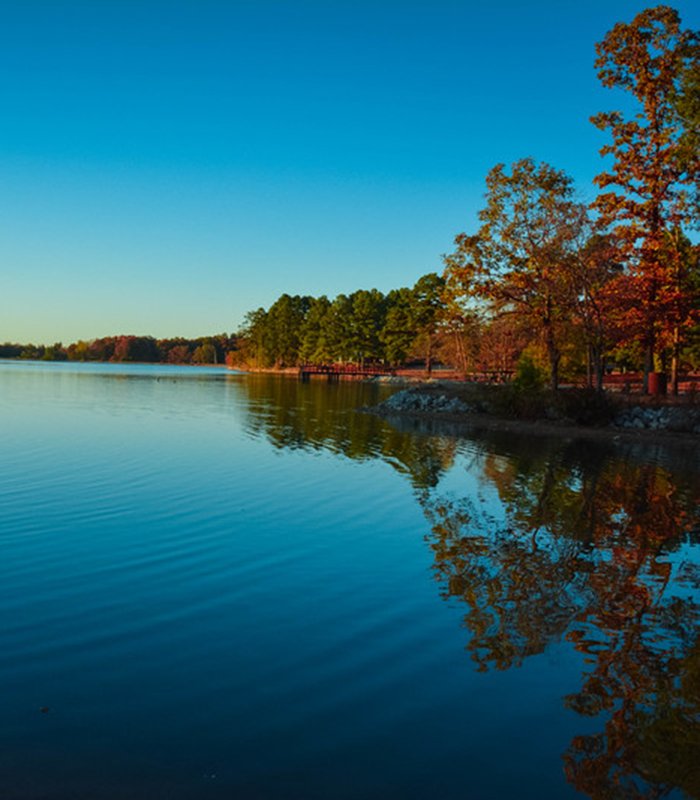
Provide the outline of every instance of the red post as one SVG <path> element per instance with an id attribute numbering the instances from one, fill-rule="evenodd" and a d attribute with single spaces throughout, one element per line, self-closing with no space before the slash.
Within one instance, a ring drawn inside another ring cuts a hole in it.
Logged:
<path id="1" fill-rule="evenodd" d="M 667 390 L 667 377 L 665 373 L 657 372 L 650 372 L 648 376 L 648 394 L 657 396 L 666 394 Z"/>

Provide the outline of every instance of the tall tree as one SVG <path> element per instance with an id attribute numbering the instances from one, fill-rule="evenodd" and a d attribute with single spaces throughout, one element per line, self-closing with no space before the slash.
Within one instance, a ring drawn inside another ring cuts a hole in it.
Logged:
<path id="1" fill-rule="evenodd" d="M 446 277 L 448 284 L 487 303 L 495 314 L 514 314 L 528 322 L 542 337 L 548 354 L 551 389 L 556 390 L 559 381 L 560 343 L 560 327 L 570 314 L 572 301 L 572 287 L 567 270 L 579 238 L 581 227 L 587 221 L 585 207 L 575 202 L 573 182 L 569 176 L 545 163 L 538 164 L 527 158 L 514 163 L 509 174 L 503 164 L 496 165 L 487 175 L 486 207 L 478 214 L 482 225 L 475 236 L 460 234 L 455 240 L 457 247 L 455 253 L 446 257 Z"/>
<path id="2" fill-rule="evenodd" d="M 443 313 L 443 294 L 445 290 L 445 278 L 435 273 L 430 273 L 419 278 L 412 290 L 413 299 L 412 308 L 415 329 L 425 358 L 426 371 L 430 374 L 432 370 L 432 362 L 435 339 Z"/>
<path id="3" fill-rule="evenodd" d="M 240 363 L 248 363 L 260 367 L 269 366 L 272 362 L 271 348 L 269 343 L 268 326 L 268 312 L 260 306 L 258 309 L 248 312 L 244 318 L 244 322 L 239 334 L 243 347 L 239 357 Z"/>
<path id="4" fill-rule="evenodd" d="M 637 324 L 645 352 L 645 389 L 661 336 L 667 327 L 666 318 L 675 288 L 673 278 L 674 258 L 668 255 L 667 233 L 692 221 L 693 195 L 698 176 L 698 158 L 687 158 L 683 119 L 678 113 L 677 102 L 684 76 L 698 62 L 698 35 L 694 32 L 682 30 L 680 17 L 674 9 L 661 5 L 643 11 L 630 23 L 618 23 L 596 47 L 598 75 L 604 86 L 629 91 L 638 104 L 638 112 L 628 119 L 619 111 L 598 114 L 591 118 L 596 127 L 611 134 L 613 142 L 601 148 L 601 155 L 614 157 L 611 168 L 597 176 L 596 183 L 603 191 L 593 203 L 603 223 L 612 227 L 633 279 L 633 301 L 627 310 Z"/>
<path id="5" fill-rule="evenodd" d="M 386 308 L 384 295 L 376 289 L 369 290 L 359 290 L 350 295 L 351 307 L 351 313 L 347 321 L 349 328 L 352 358 L 363 364 L 368 359 L 377 359 L 383 357 L 383 350 L 379 335 L 384 326 L 385 312 Z"/>
<path id="6" fill-rule="evenodd" d="M 301 362 L 308 362 L 321 363 L 331 360 L 332 356 L 329 351 L 328 347 L 323 335 L 323 321 L 331 305 L 326 295 L 311 299 L 308 312 L 300 331 L 300 347 L 299 354 Z"/>
<path id="7" fill-rule="evenodd" d="M 571 260 L 572 295 L 575 299 L 573 311 L 579 326 L 575 334 L 582 333 L 586 349 L 587 383 L 590 389 L 595 384 L 597 390 L 603 392 L 603 379 L 606 353 L 619 335 L 614 323 L 619 296 L 625 293 L 624 287 L 626 282 L 622 273 L 622 266 L 617 259 L 617 250 L 611 237 L 603 235 L 593 229 L 583 227 L 584 238 Z"/>
<path id="8" fill-rule="evenodd" d="M 310 297 L 297 295 L 291 296 L 285 293 L 280 296 L 270 308 L 267 314 L 267 324 L 270 341 L 270 350 L 275 366 L 295 366 L 298 362 L 299 356 L 300 332 L 311 301 Z"/>
<path id="9" fill-rule="evenodd" d="M 698 261 L 700 252 L 679 229 L 675 228 L 666 234 L 662 251 L 668 274 L 666 288 L 667 295 L 665 336 L 663 342 L 671 352 L 671 383 L 673 394 L 677 396 L 679 389 L 679 380 L 680 358 L 683 340 L 687 341 L 700 317 L 700 273 Z"/>
<path id="10" fill-rule="evenodd" d="M 406 359 L 416 338 L 415 320 L 413 313 L 413 292 L 406 287 L 389 291 L 386 298 L 387 309 L 383 327 L 379 335 L 387 360 L 394 365 Z"/>
<path id="11" fill-rule="evenodd" d="M 331 360 L 347 361 L 354 357 L 353 348 L 349 327 L 349 321 L 353 312 L 353 302 L 347 295 L 341 293 L 334 299 L 322 320 L 320 334 Z"/>

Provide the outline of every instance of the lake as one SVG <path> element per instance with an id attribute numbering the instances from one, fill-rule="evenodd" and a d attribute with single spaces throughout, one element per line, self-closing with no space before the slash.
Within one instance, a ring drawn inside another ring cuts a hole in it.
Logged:
<path id="1" fill-rule="evenodd" d="M 204 368 L 0 362 L 0 795 L 6 800 L 138 799 L 434 798 L 700 797 L 700 453 L 696 443 L 601 441 L 474 430 L 461 434 L 411 420 L 389 422 L 359 411 L 395 389 L 369 383 L 330 384 Z"/>

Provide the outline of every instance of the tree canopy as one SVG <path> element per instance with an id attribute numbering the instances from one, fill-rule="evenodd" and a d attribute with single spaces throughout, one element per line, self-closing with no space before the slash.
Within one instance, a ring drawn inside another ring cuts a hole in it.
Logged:
<path id="1" fill-rule="evenodd" d="M 690 321 L 683 305 L 683 291 L 679 283 L 678 256 L 671 234 L 686 225 L 697 224 L 696 195 L 700 163 L 697 153 L 691 156 L 686 125 L 697 111 L 692 91 L 698 67 L 699 49 L 698 34 L 682 29 L 678 12 L 665 5 L 641 11 L 631 23 L 617 23 L 596 47 L 598 75 L 604 86 L 629 92 L 636 102 L 638 111 L 628 118 L 618 111 L 597 114 L 591 120 L 597 127 L 610 134 L 612 141 L 601 149 L 602 156 L 612 156 L 612 166 L 597 176 L 596 182 L 602 191 L 593 203 L 602 224 L 609 227 L 616 238 L 628 274 L 620 304 L 629 328 L 645 349 L 645 374 L 654 369 L 654 357 L 663 337 L 676 336 Z"/>
<path id="2" fill-rule="evenodd" d="M 538 164 L 527 158 L 514 163 L 509 171 L 500 163 L 487 174 L 486 206 L 478 213 L 482 225 L 475 235 L 460 234 L 456 238 L 456 251 L 446 258 L 446 275 L 451 284 L 460 286 L 462 293 L 480 298 L 495 315 L 518 315 L 540 333 L 548 355 L 552 388 L 557 389 L 559 374 L 561 326 L 569 323 L 575 300 L 581 290 L 575 280 L 574 259 L 581 236 L 588 223 L 585 207 L 576 202 L 573 181 L 569 176 L 545 163 Z"/>

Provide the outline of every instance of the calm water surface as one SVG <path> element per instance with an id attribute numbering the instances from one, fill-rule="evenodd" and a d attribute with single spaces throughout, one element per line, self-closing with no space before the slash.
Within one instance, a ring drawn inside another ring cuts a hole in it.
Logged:
<path id="1" fill-rule="evenodd" d="M 0 796 L 8 800 L 250 798 L 435 798 L 700 797 L 700 458 L 697 447 L 537 438 L 474 431 L 462 436 L 389 423 L 356 411 L 389 390 L 362 384 L 327 385 L 201 369 L 111 365 L 52 365 L 2 362 L 0 380 Z"/>

